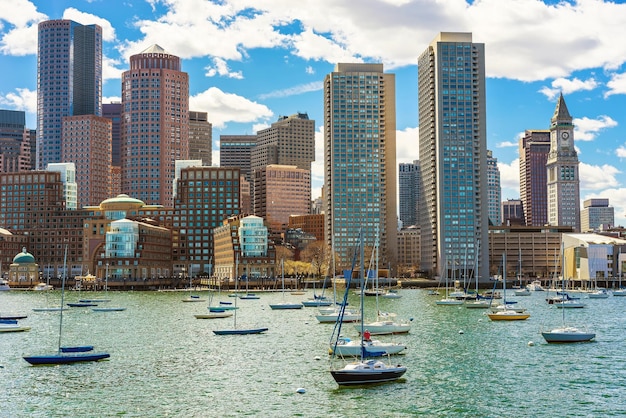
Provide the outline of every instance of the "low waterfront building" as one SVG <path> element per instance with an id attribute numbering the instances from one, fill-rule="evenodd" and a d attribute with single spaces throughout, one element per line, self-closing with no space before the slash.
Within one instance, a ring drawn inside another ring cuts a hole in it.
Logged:
<path id="1" fill-rule="evenodd" d="M 604 287 L 609 286 L 614 286 L 616 281 L 626 272 L 626 240 L 593 233 L 581 234 L 570 233 L 572 234 L 563 234 L 562 240 L 563 244 L 562 270 L 563 276 L 569 283 L 571 287 L 578 286 L 584 289 L 589 289 L 598 286 Z"/>
<path id="2" fill-rule="evenodd" d="M 216 227 L 213 231 L 215 266 L 214 275 L 217 279 L 233 281 L 244 276 L 249 279 L 272 278 L 276 275 L 276 251 L 273 243 L 268 238 L 268 227 L 261 217 L 251 215 L 243 217 L 239 216 L 230 217 L 224 221 L 222 226 Z"/>
<path id="3" fill-rule="evenodd" d="M 25 246 L 21 252 L 16 255 L 15 256 L 9 268 L 8 278 L 9 282 L 17 283 L 31 287 L 37 284 L 40 276 L 39 267 L 33 255 L 26 251 Z"/>

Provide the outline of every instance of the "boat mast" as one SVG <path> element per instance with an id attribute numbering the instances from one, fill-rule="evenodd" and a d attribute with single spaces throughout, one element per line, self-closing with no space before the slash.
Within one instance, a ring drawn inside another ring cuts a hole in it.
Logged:
<path id="1" fill-rule="evenodd" d="M 60 312 L 59 330 L 58 347 L 58 352 L 61 353 L 62 331 L 63 312 L 64 302 L 64 293 L 65 285 L 67 274 L 67 259 L 68 245 L 67 242 L 65 246 L 64 259 L 64 273 L 62 281 L 61 305 Z"/>

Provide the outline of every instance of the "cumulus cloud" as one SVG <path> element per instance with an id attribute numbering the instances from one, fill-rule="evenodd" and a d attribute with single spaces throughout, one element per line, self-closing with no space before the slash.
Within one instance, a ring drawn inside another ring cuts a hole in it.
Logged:
<path id="1" fill-rule="evenodd" d="M 12 108 L 12 109 L 24 111 L 30 113 L 36 114 L 37 110 L 37 93 L 35 90 L 31 90 L 24 88 L 18 88 L 15 92 L 6 94 L 4 97 L 0 96 L 0 104 Z"/>
<path id="2" fill-rule="evenodd" d="M 598 82 L 592 78 L 583 81 L 577 78 L 574 78 L 570 80 L 565 78 L 558 78 L 551 82 L 551 87 L 544 86 L 539 92 L 543 94 L 551 100 L 552 100 L 558 97 L 560 93 L 567 95 L 579 91 L 589 91 L 598 87 Z"/>
<path id="3" fill-rule="evenodd" d="M 618 126 L 617 122 L 610 117 L 605 115 L 602 115 L 595 119 L 591 119 L 586 117 L 573 119 L 573 123 L 576 127 L 575 140 L 580 141 L 593 141 L 603 130 Z"/>
<path id="4" fill-rule="evenodd" d="M 504 148 L 517 147 L 519 146 L 518 142 L 510 141 L 503 141 L 496 144 L 497 149 L 498 148 Z"/>
<path id="5" fill-rule="evenodd" d="M 612 95 L 619 94 L 626 94 L 626 73 L 613 73 L 610 79 L 607 83 L 607 87 L 610 89 L 605 93 L 605 99 Z"/>
<path id="6" fill-rule="evenodd" d="M 519 179 L 520 175 L 519 168 L 519 157 L 510 163 L 498 162 L 497 165 L 500 172 L 500 179 L 503 199 L 508 199 L 519 198 L 520 194 L 519 189 Z"/>
<path id="7" fill-rule="evenodd" d="M 205 75 L 208 77 L 213 77 L 217 75 L 222 76 L 229 77 L 227 78 L 243 79 L 243 75 L 241 71 L 234 72 L 230 70 L 227 63 L 224 59 L 215 57 L 213 60 L 214 66 L 208 66 L 205 68 L 206 72 Z"/>
<path id="8" fill-rule="evenodd" d="M 403 130 L 396 131 L 396 146 L 397 164 L 404 163 L 413 163 L 413 161 L 419 159 L 419 127 L 410 127 Z"/>
<path id="9" fill-rule="evenodd" d="M 596 166 L 580 162 L 579 167 L 580 189 L 583 190 L 599 190 L 611 187 L 615 187 L 619 185 L 615 175 L 621 173 L 617 168 L 607 164 Z"/>
<path id="10" fill-rule="evenodd" d="M 269 119 L 273 116 L 273 112 L 264 105 L 260 104 L 238 95 L 230 93 L 226 93 L 216 87 L 212 87 L 191 97 L 190 98 L 190 108 L 200 111 L 208 111 L 209 119 L 215 128 L 222 128 L 229 122 L 235 122 L 246 123 Z"/>

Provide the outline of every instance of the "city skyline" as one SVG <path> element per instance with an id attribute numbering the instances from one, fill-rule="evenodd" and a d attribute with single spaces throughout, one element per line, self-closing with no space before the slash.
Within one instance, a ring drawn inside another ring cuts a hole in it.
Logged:
<path id="1" fill-rule="evenodd" d="M 0 85 L 0 108 L 27 111 L 27 127 L 35 129 L 37 23 L 44 20 L 66 18 L 86 25 L 95 23 L 103 27 L 103 104 L 121 98 L 121 72 L 128 70 L 128 57 L 156 43 L 182 59 L 182 70 L 190 74 L 190 109 L 207 112 L 213 127 L 213 164 L 219 161 L 219 135 L 254 134 L 283 116 L 305 111 L 316 123 L 316 159 L 312 168 L 313 198 L 319 196 L 323 178 L 323 113 L 322 90 L 323 78 L 339 62 L 384 63 L 385 71 L 396 75 L 397 99 L 397 163 L 409 163 L 417 159 L 417 57 L 439 31 L 472 32 L 474 42 L 485 43 L 487 88 L 487 148 L 492 150 L 501 172 L 502 199 L 519 198 L 518 140 L 525 130 L 548 129 L 558 94 L 563 92 L 575 125 L 574 138 L 580 161 L 581 201 L 591 198 L 609 198 L 618 225 L 626 225 L 626 173 L 620 168 L 626 153 L 626 117 L 621 110 L 626 105 L 625 46 L 617 42 L 626 29 L 626 4 L 602 2 L 508 1 L 489 2 L 381 1 L 340 12 L 351 4 L 320 1 L 313 7 L 285 8 L 281 1 L 214 4 L 210 2 L 191 3 L 180 1 L 150 1 L 127 4 L 123 2 L 86 2 L 78 6 L 70 0 L 58 2 L 13 0 L 0 13 L 0 61 L 6 70 Z M 368 17 L 377 17 L 377 25 L 372 25 Z"/>

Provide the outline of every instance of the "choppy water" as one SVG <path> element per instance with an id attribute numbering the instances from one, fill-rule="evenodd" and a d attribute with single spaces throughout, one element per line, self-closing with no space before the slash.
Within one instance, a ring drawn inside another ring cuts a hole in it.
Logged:
<path id="1" fill-rule="evenodd" d="M 381 309 L 414 319 L 411 334 L 379 338 L 407 343 L 407 353 L 393 360 L 409 367 L 402 381 L 368 387 L 339 388 L 330 375 L 327 348 L 333 324 L 318 324 L 315 307 L 298 310 L 271 310 L 267 304 L 281 300 L 282 294 L 261 294 L 261 300 L 240 300 L 236 323 L 242 326 L 268 326 L 267 334 L 242 336 L 215 336 L 212 329 L 233 327 L 233 318 L 198 320 L 192 314 L 207 312 L 206 303 L 183 303 L 184 292 L 132 292 L 108 293 L 108 305 L 128 308 L 121 312 L 93 312 L 88 308 L 74 308 L 64 313 L 63 345 L 91 344 L 112 354 L 109 361 L 49 367 L 32 367 L 21 356 L 55 350 L 58 340 L 58 312 L 32 312 L 32 308 L 58 303 L 59 291 L 46 295 L 34 292 L 0 292 L 0 313 L 27 313 L 28 318 L 20 322 L 33 328 L 24 333 L 0 333 L 0 417 L 164 417 L 258 416 L 263 417 L 354 417 L 465 416 L 470 417 L 529 416 L 622 416 L 626 414 L 626 298 L 586 299 L 587 308 L 566 310 L 568 324 L 585 325 L 597 332 L 596 342 L 570 345 L 547 345 L 538 331 L 561 324 L 561 310 L 544 302 L 545 292 L 516 298 L 532 312 L 528 321 L 490 322 L 483 310 L 434 305 L 435 298 L 422 290 L 401 290 L 402 299 L 380 301 Z M 375 299 L 368 296 L 366 312 L 375 313 Z M 353 326 L 346 325 L 342 334 L 355 337 Z M 66 292 L 66 302 L 78 299 L 78 293 Z M 286 294 L 286 299 L 299 301 L 308 297 Z M 105 295 L 83 293 L 83 297 L 97 298 Z M 351 296 L 351 304 L 358 304 L 358 297 Z M 296 388 L 305 388 L 306 394 L 296 393 Z"/>

